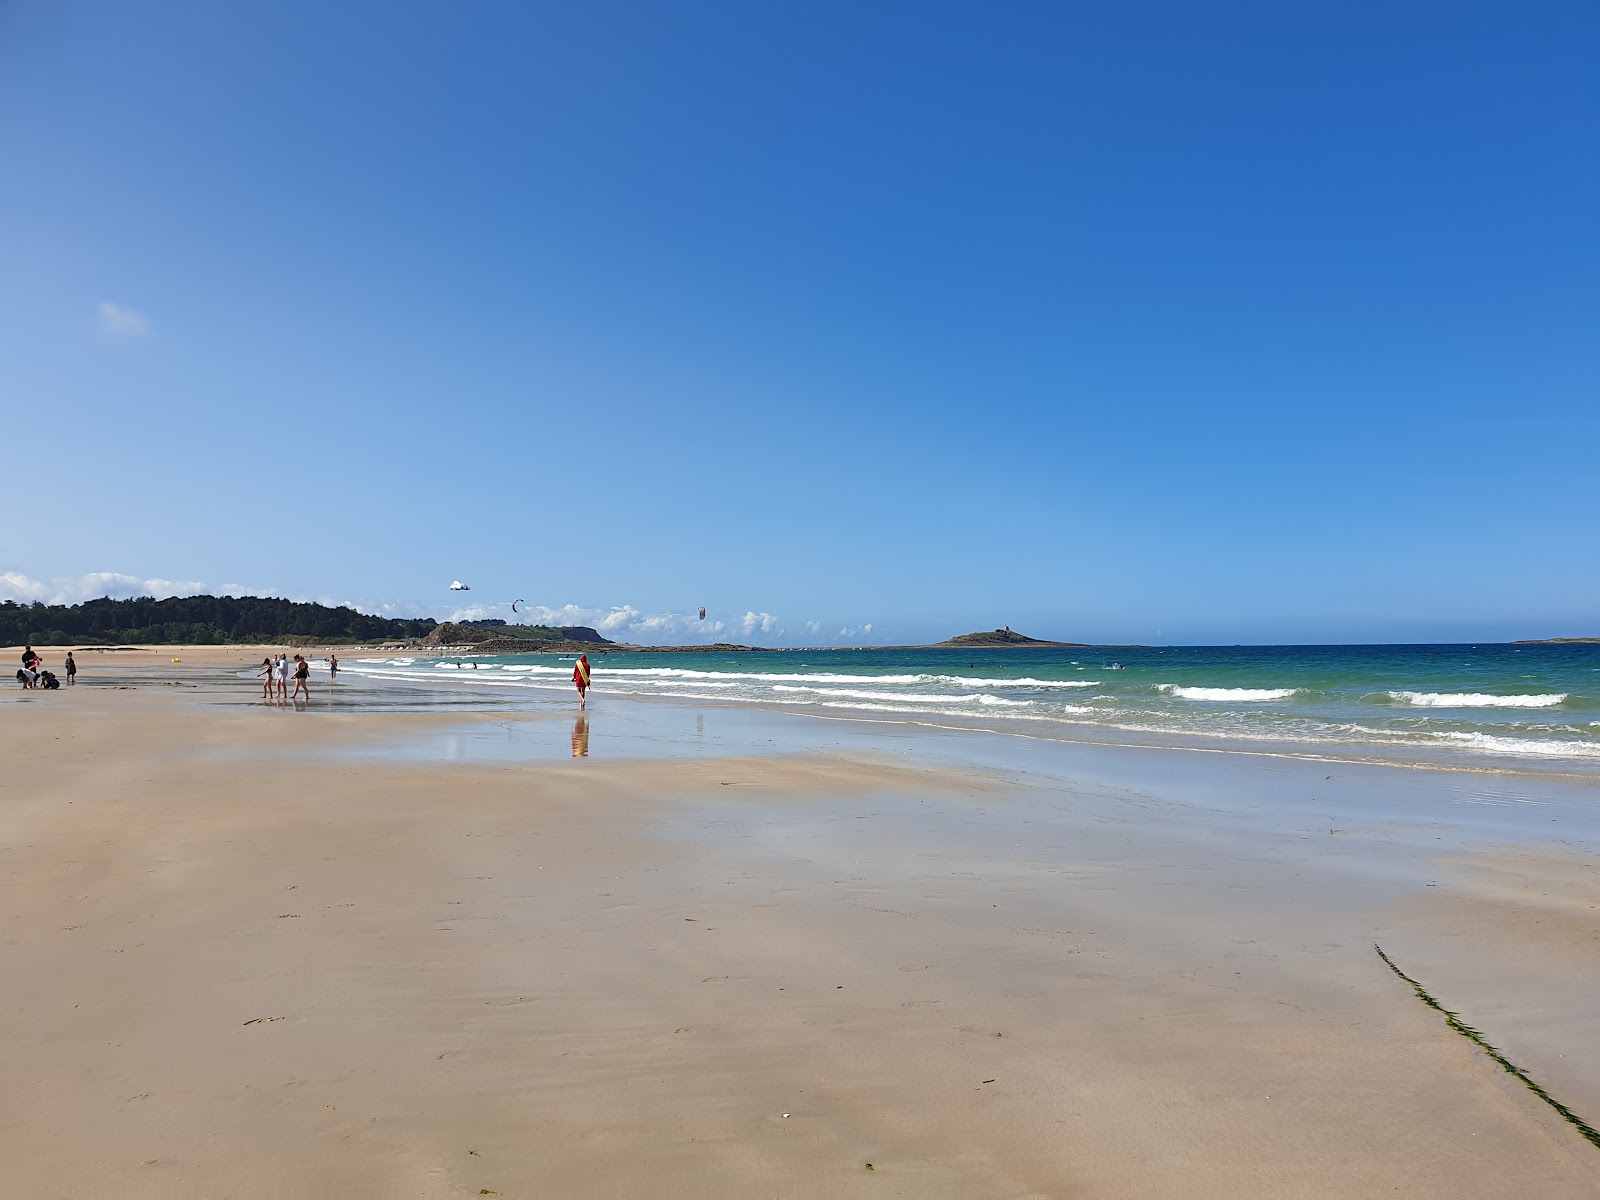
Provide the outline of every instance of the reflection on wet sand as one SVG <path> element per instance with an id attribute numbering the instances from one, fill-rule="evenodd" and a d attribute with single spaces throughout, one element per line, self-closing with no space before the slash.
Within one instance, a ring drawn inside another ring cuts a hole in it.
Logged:
<path id="1" fill-rule="evenodd" d="M 575 719 L 572 733 L 571 746 L 572 758 L 587 757 L 589 753 L 589 732 L 588 719 L 586 713 L 580 712 Z"/>

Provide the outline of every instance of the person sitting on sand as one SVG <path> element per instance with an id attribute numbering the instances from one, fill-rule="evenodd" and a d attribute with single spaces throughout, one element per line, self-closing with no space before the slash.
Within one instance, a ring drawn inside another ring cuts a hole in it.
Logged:
<path id="1" fill-rule="evenodd" d="M 295 686 L 292 698 L 298 699 L 303 689 L 307 701 L 309 701 L 309 661 L 298 654 L 294 656 L 295 667 L 293 675 L 295 682 Z"/>
<path id="2" fill-rule="evenodd" d="M 263 699 L 268 701 L 272 699 L 274 684 L 275 664 L 270 656 L 265 658 L 258 671 L 258 677 L 262 678 L 263 694 Z"/>

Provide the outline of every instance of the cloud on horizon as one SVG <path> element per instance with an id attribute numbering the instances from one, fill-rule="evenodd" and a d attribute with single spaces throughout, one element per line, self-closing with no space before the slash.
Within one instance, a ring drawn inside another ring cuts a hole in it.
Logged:
<path id="1" fill-rule="evenodd" d="M 150 325 L 146 318 L 135 309 L 108 301 L 100 301 L 97 309 L 101 328 L 107 333 L 116 337 L 129 338 L 142 337 L 150 331 Z"/>
<path id="2" fill-rule="evenodd" d="M 697 612 L 673 612 L 647 613 L 627 603 L 603 609 L 567 604 L 557 608 L 540 605 L 523 606 L 514 619 L 502 606 L 474 606 L 451 613 L 451 620 L 470 620 L 493 616 L 514 620 L 526 617 L 526 623 L 557 626 L 588 625 L 611 639 L 642 644 L 705 644 L 725 640 L 732 635 L 748 639 L 759 635 L 764 639 L 782 637 L 784 630 L 779 618 L 771 613 L 748 611 L 740 617 L 725 621 L 713 616 L 701 622 Z"/>
<path id="3" fill-rule="evenodd" d="M 17 571 L 0 572 L 0 601 L 72 605 L 99 598 L 123 599 L 207 594 L 225 596 L 278 596 L 298 602 L 313 602 L 391 618 L 431 617 L 441 621 L 464 621 L 496 617 L 515 622 L 557 626 L 588 625 L 615 641 L 662 645 L 697 645 L 738 639 L 746 642 L 781 643 L 787 633 L 780 617 L 769 612 L 749 610 L 735 617 L 699 619 L 697 611 L 649 613 L 627 603 L 599 609 L 569 603 L 557 608 L 541 605 L 521 606 L 514 616 L 506 604 L 427 605 L 338 598 L 326 595 L 286 594 L 275 589 L 236 583 L 212 586 L 200 581 L 177 581 L 112 571 L 94 571 L 71 577 L 36 578 Z M 832 641 L 846 641 L 871 635 L 873 626 L 842 627 Z M 808 620 L 802 624 L 810 644 L 817 644 L 824 627 L 820 621 Z"/>
<path id="4" fill-rule="evenodd" d="M 127 599 L 146 596 L 158 598 L 207 592 L 205 585 L 196 581 L 175 581 L 156 578 L 144 578 L 117 572 L 92 572 L 69 578 L 36 579 L 18 572 L 0 572 L 0 601 L 11 600 L 20 603 L 41 602 L 52 605 L 72 605 L 104 597 Z"/>

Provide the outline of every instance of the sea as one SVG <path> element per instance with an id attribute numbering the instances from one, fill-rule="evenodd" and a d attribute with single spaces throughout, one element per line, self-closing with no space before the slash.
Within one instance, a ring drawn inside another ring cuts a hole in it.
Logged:
<path id="1" fill-rule="evenodd" d="M 775 708 L 819 716 L 1132 745 L 1153 744 L 1486 769 L 1600 774 L 1600 644 L 1023 648 L 1019 649 L 816 649 L 745 652 L 592 653 L 594 700 L 620 699 Z M 342 664 L 341 679 L 401 688 L 413 696 L 539 709 L 573 700 L 569 655 L 465 655 L 350 658 Z"/>

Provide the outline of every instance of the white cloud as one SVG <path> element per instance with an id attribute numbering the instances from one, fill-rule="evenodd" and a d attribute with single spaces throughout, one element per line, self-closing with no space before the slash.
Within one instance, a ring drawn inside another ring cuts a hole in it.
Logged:
<path id="1" fill-rule="evenodd" d="M 92 572 L 69 578 L 36 579 L 17 572 L 0 573 L 0 599 L 26 603 L 38 601 L 54 605 L 69 605 L 106 596 L 122 599 L 149 596 L 159 598 L 203 592 L 206 588 L 200 582 L 146 579 L 118 572 Z"/>
<path id="2" fill-rule="evenodd" d="M 741 622 L 741 628 L 745 637 L 752 637 L 758 632 L 764 635 L 770 635 L 776 632 L 781 632 L 777 624 L 777 618 L 767 612 L 757 613 L 747 611 Z"/>
<path id="3" fill-rule="evenodd" d="M 150 326 L 145 317 L 135 309 L 108 301 L 101 301 L 97 307 L 102 330 L 113 336 L 127 338 L 139 337 L 148 333 Z"/>
<path id="4" fill-rule="evenodd" d="M 275 589 L 230 583 L 214 588 L 201 581 L 185 581 L 143 577 L 120 572 L 97 571 L 69 577 L 34 578 L 18 572 L 0 573 L 0 601 L 11 600 L 21 603 L 41 602 L 53 605 L 72 605 L 99 598 L 126 599 L 148 597 L 159 599 L 204 594 L 227 596 L 281 597 L 296 602 L 312 602 L 331 607 L 348 607 L 380 615 L 411 615 L 391 605 L 370 606 L 326 595 L 287 594 Z"/>
<path id="5" fill-rule="evenodd" d="M 603 609 L 567 604 L 557 608 L 541 605 L 523 605 L 514 619 L 505 607 L 494 609 L 492 614 L 533 624 L 560 626 L 582 625 L 594 628 L 610 639 L 638 644 L 681 645 L 707 644 L 735 636 L 751 638 L 759 634 L 766 640 L 781 635 L 783 630 L 778 618 L 768 613 L 749 612 L 732 624 L 713 617 L 702 622 L 695 611 L 647 613 L 627 603 Z"/>

